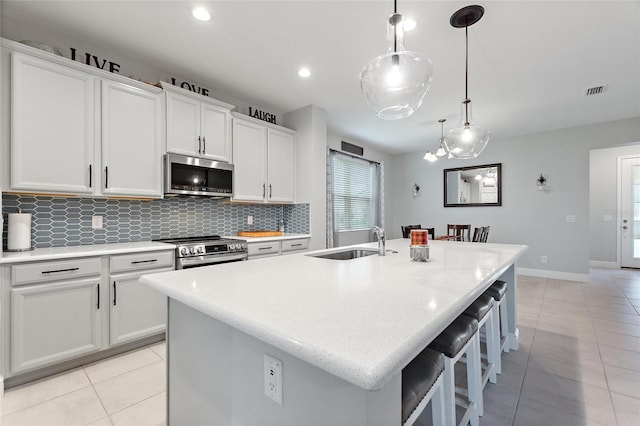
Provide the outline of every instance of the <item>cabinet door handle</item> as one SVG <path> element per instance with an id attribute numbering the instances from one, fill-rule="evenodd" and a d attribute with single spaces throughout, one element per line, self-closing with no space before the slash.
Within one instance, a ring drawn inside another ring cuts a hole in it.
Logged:
<path id="1" fill-rule="evenodd" d="M 269 250 L 273 248 L 274 247 L 270 246 L 268 247 L 263 247 L 257 248 L 260 250 Z"/>
<path id="2" fill-rule="evenodd" d="M 58 270 L 53 270 L 43 271 L 40 273 L 44 274 L 59 273 L 76 271 L 79 270 L 79 267 L 75 267 L 75 268 L 62 269 Z"/>
<path id="3" fill-rule="evenodd" d="M 89 188 L 93 187 L 92 186 L 92 164 L 90 164 L 89 167 Z"/>
<path id="4" fill-rule="evenodd" d="M 202 137 L 203 145 L 202 154 L 205 154 L 206 152 L 206 139 L 204 136 Z"/>
<path id="5" fill-rule="evenodd" d="M 150 259 L 150 260 L 132 261 L 131 262 L 132 265 L 147 263 L 157 262 L 159 260 L 157 259 Z"/>
<path id="6" fill-rule="evenodd" d="M 116 280 L 115 282 L 114 280 L 113 285 L 113 306 L 116 306 L 117 294 Z"/>
<path id="7" fill-rule="evenodd" d="M 97 308 L 99 311 L 100 307 L 100 284 L 97 284 Z"/>
<path id="8" fill-rule="evenodd" d="M 105 166 L 105 188 L 108 188 L 108 166 Z"/>
<path id="9" fill-rule="evenodd" d="M 202 152 L 202 141 L 200 136 L 199 135 L 198 140 L 199 145 L 198 152 L 200 155 Z"/>
<path id="10" fill-rule="evenodd" d="M 265 198 L 266 192 L 266 184 L 263 183 L 263 193 L 262 197 Z"/>
<path id="11" fill-rule="evenodd" d="M 272 197 L 272 186 L 270 183 L 269 188 L 269 199 L 273 198 Z"/>

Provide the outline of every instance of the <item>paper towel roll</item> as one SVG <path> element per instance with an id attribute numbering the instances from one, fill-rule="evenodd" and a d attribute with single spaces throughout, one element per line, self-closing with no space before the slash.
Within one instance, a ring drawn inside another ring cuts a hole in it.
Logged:
<path id="1" fill-rule="evenodd" d="M 8 213 L 8 225 L 7 248 L 9 250 L 27 250 L 31 248 L 31 225 L 32 215 L 28 213 Z"/>

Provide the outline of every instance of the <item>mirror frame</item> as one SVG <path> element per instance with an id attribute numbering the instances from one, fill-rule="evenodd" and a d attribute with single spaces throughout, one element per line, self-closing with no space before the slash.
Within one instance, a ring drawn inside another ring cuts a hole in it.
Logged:
<path id="1" fill-rule="evenodd" d="M 484 164 L 464 167 L 452 168 L 443 170 L 443 183 L 444 207 L 487 207 L 502 206 L 502 176 L 501 163 L 495 163 L 493 164 Z M 447 173 L 449 172 L 464 171 L 476 169 L 491 168 L 496 168 L 497 172 L 497 202 L 491 203 L 448 203 L 447 198 Z"/>

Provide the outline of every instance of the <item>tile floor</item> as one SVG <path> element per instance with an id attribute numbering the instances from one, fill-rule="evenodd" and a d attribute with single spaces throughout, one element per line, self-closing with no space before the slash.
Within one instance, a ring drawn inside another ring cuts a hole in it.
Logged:
<path id="1" fill-rule="evenodd" d="M 503 355 L 503 373 L 496 384 L 488 384 L 485 390 L 485 414 L 481 419 L 481 425 L 512 425 L 587 426 L 595 425 L 640 426 L 640 271 L 593 269 L 590 282 L 584 283 L 520 276 L 518 294 L 518 318 L 520 334 L 520 349 Z M 4 426 L 33 425 L 165 425 L 165 343 L 160 343 L 30 384 L 8 390 L 0 403 L 0 424 Z"/>

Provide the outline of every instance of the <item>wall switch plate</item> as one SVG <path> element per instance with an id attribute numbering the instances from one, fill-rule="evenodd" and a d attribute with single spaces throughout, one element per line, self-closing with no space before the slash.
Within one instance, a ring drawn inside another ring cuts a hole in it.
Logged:
<path id="1" fill-rule="evenodd" d="M 566 222 L 569 223 L 575 223 L 576 221 L 576 215 L 566 215 Z"/>
<path id="2" fill-rule="evenodd" d="M 280 405 L 282 405 L 282 362 L 266 354 L 264 356 L 264 389 L 265 395 Z"/>
<path id="3" fill-rule="evenodd" d="M 94 215 L 93 217 L 92 215 L 92 228 L 95 229 L 102 229 L 103 227 L 103 217 L 98 215 Z"/>
<path id="4" fill-rule="evenodd" d="M 603 221 L 605 222 L 609 222 L 613 221 L 613 216 L 609 214 L 607 214 L 603 216 Z"/>
<path id="5" fill-rule="evenodd" d="M 547 263 L 547 256 L 541 256 L 541 263 Z"/>
<path id="6" fill-rule="evenodd" d="M 254 220 L 253 216 L 249 215 L 251 216 L 247 216 L 247 224 L 252 225 L 253 225 L 254 221 Z"/>

